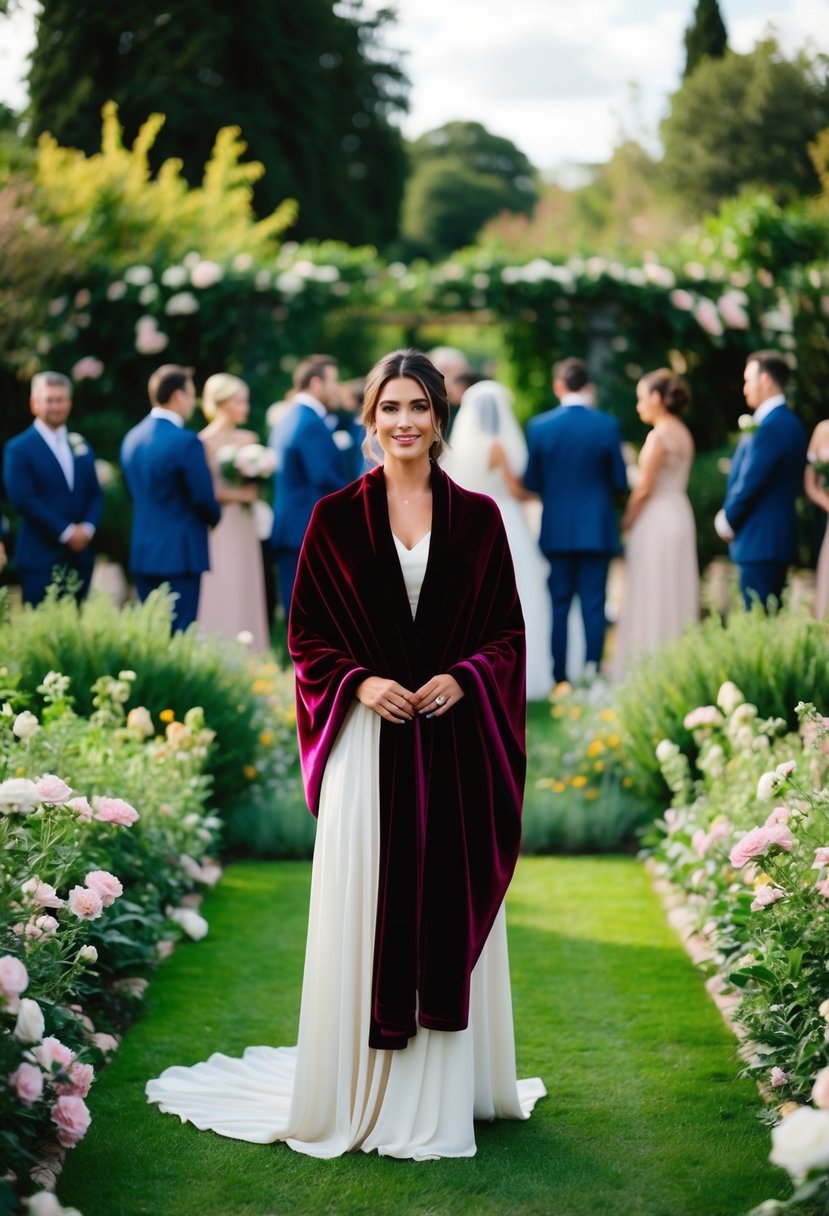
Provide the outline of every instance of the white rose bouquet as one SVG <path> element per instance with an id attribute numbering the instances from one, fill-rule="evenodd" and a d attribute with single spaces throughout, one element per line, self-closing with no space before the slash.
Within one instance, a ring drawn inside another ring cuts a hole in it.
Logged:
<path id="1" fill-rule="evenodd" d="M 254 443 L 239 446 L 227 445 L 218 450 L 217 463 L 221 476 L 230 484 L 243 485 L 247 483 L 268 480 L 275 471 L 275 455 L 269 448 L 259 444 Z"/>

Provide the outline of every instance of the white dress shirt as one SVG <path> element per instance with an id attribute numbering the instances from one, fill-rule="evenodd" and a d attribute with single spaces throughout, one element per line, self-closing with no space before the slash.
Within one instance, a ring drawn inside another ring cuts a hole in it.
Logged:
<path id="1" fill-rule="evenodd" d="M 786 404 L 786 400 L 783 394 L 777 394 L 763 401 L 754 412 L 754 422 L 759 426 L 766 417 L 775 409 Z"/>
<path id="2" fill-rule="evenodd" d="M 179 428 L 183 428 L 184 424 L 183 418 L 176 412 L 161 406 L 154 406 L 150 412 L 150 416 L 159 419 L 165 419 L 171 422 Z"/>
<path id="3" fill-rule="evenodd" d="M 67 426 L 62 426 L 56 429 L 49 428 L 40 418 L 36 418 L 33 423 L 34 427 L 47 444 L 57 459 L 65 478 L 70 492 L 74 487 L 74 457 L 68 438 Z M 66 542 L 72 534 L 76 525 L 72 523 L 65 528 L 58 538 L 61 544 Z M 77 525 L 85 530 L 90 539 L 95 535 L 96 527 L 86 520 Z"/>

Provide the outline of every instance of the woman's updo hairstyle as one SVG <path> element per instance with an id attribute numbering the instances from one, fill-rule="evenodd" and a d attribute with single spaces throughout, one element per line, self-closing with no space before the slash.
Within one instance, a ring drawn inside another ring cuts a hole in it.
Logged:
<path id="1" fill-rule="evenodd" d="M 679 415 L 689 407 L 691 399 L 690 389 L 685 381 L 668 369 L 662 368 L 648 373 L 642 378 L 647 390 L 657 392 L 666 410 L 673 415 Z"/>
<path id="2" fill-rule="evenodd" d="M 218 407 L 231 398 L 238 392 L 247 388 L 246 383 L 237 376 L 227 373 L 217 373 L 210 376 L 205 383 L 202 394 L 201 409 L 208 421 L 213 421 L 216 416 Z"/>
<path id="3" fill-rule="evenodd" d="M 445 449 L 445 438 L 450 416 L 444 377 L 424 353 L 414 349 L 403 349 L 394 351 L 382 357 L 373 367 L 366 378 L 364 390 L 362 422 L 367 434 L 362 450 L 368 459 L 378 462 L 378 455 L 374 443 L 375 415 L 384 387 L 388 381 L 400 377 L 412 378 L 418 382 L 429 400 L 436 423 L 437 437 L 429 448 L 430 460 L 437 461 Z"/>

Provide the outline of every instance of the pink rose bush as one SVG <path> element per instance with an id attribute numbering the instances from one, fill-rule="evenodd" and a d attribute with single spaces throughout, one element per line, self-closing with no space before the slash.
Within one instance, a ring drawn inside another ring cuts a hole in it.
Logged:
<path id="1" fill-rule="evenodd" d="M 725 684 L 716 700 L 724 720 L 719 727 L 706 707 L 686 716 L 685 724 L 698 738 L 699 753 L 682 799 L 672 784 L 673 820 L 654 849 L 655 868 L 684 893 L 687 909 L 705 942 L 710 980 L 734 1005 L 731 1015 L 746 1043 L 747 1067 L 785 1114 L 772 1131 L 771 1161 L 787 1170 L 805 1198 L 815 1188 L 829 1187 L 829 941 L 825 919 L 829 906 L 829 760 L 826 753 L 826 717 L 806 703 L 796 707 L 801 723 L 799 735 L 785 734 L 785 722 L 762 719 L 756 706 L 748 706 L 738 687 Z M 676 757 L 663 747 L 663 767 L 677 764 Z M 706 763 L 719 750 L 716 766 Z"/>
<path id="2" fill-rule="evenodd" d="M 222 874 L 214 858 L 220 821 L 204 812 L 210 786 L 201 773 L 213 738 L 200 711 L 187 713 L 174 744 L 156 733 L 147 710 L 135 713 L 127 707 L 136 673 L 126 670 L 98 679 L 93 689 L 94 711 L 88 719 L 75 715 L 68 679 L 50 671 L 36 690 L 44 704 L 34 712 L 11 705 L 0 713 L 0 834 L 4 879 L 0 886 L 0 933 L 7 949 L 0 957 L 0 1083 L 16 1135 L 9 1162 L 23 1195 L 36 1186 L 53 1186 L 64 1154 L 84 1137 L 91 1119 L 86 1103 L 98 1065 L 107 1061 L 121 1039 L 109 1029 L 122 1029 L 143 996 L 150 971 L 178 939 L 203 937 L 208 923 L 184 903 L 197 887 L 211 886 Z M 56 756 L 72 755 L 72 775 L 57 768 Z M 168 908 L 180 908 L 186 923 L 177 924 L 166 916 Z M 110 928 L 120 900 L 128 905 L 127 915 Z M 96 970 L 102 950 L 107 960 L 106 978 Z"/>

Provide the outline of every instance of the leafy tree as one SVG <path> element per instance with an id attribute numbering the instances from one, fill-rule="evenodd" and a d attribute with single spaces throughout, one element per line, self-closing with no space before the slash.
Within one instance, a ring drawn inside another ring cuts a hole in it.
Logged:
<path id="1" fill-rule="evenodd" d="M 378 47 L 389 13 L 365 14 L 363 0 L 336 4 L 331 0 L 251 0 L 241 8 L 216 0 L 121 0 L 115 5 L 101 5 L 89 0 L 42 0 L 29 80 L 31 129 L 35 137 L 48 130 L 61 144 L 92 153 L 98 148 L 100 110 L 107 100 L 116 100 L 129 142 L 150 113 L 163 112 L 168 118 L 153 148 L 153 165 L 180 155 L 185 179 L 199 182 L 217 129 L 239 126 L 254 156 L 267 170 L 256 190 L 256 210 L 266 215 L 285 197 L 297 197 L 300 207 L 296 235 L 382 243 L 396 236 L 405 170 L 402 138 L 389 119 L 406 105 L 406 80 L 394 57 Z"/>
<path id="2" fill-rule="evenodd" d="M 403 234 L 416 252 L 436 257 L 472 243 L 483 224 L 500 212 L 532 213 L 538 197 L 536 172 L 527 157 L 509 140 L 492 134 L 480 123 L 455 121 L 422 136 L 409 147 L 411 170 L 404 201 Z"/>
<path id="3" fill-rule="evenodd" d="M 718 59 L 725 55 L 727 47 L 727 31 L 720 12 L 718 0 L 697 0 L 693 18 L 684 35 L 684 42 L 686 53 L 686 61 L 683 78 L 687 79 L 706 57 Z"/>
<path id="4" fill-rule="evenodd" d="M 801 194 L 814 194 L 818 184 L 807 146 L 829 122 L 829 57 L 801 52 L 788 61 L 774 39 L 766 39 L 744 56 L 729 52 L 721 60 L 705 59 L 672 97 L 670 113 L 660 128 L 665 153 L 661 168 L 664 184 L 692 217 L 716 210 L 720 202 L 746 188 L 768 191 L 776 201 L 784 203 Z"/>

